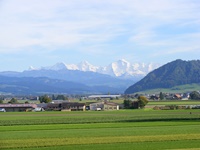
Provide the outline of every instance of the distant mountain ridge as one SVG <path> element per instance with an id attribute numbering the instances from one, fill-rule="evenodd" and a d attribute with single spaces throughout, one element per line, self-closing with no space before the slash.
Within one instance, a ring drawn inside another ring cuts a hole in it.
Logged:
<path id="1" fill-rule="evenodd" d="M 53 79 L 48 78 L 44 77 L 36 77 L 38 78 L 32 77 L 12 77 L 0 76 L 0 93 L 9 94 L 21 95 L 24 94 L 36 94 L 55 93 L 75 94 L 92 93 L 97 91 L 94 87 L 90 87 L 80 83 L 71 82 L 63 80 Z"/>
<path id="2" fill-rule="evenodd" d="M 153 69 L 157 65 L 149 64 L 132 64 L 125 60 L 119 60 L 119 61 L 112 63 L 106 67 L 100 67 L 94 66 L 89 63 L 85 61 L 80 63 L 76 65 L 74 64 L 68 65 L 64 63 L 58 63 L 52 66 L 46 67 L 42 67 L 38 69 L 33 67 L 28 68 L 30 69 L 22 72 L 16 72 L 10 71 L 0 72 L 0 81 L 3 80 L 3 85 L 0 89 L 0 93 L 5 91 L 9 92 L 9 88 L 13 93 L 18 93 L 19 89 L 21 89 L 21 93 L 35 93 L 39 92 L 35 87 L 35 83 L 39 83 L 37 85 L 41 92 L 47 92 L 64 93 L 64 91 L 71 94 L 75 93 L 84 94 L 82 93 L 99 94 L 111 93 L 114 94 L 122 94 L 127 87 L 141 79 L 148 72 Z M 7 77 L 8 80 L 14 81 L 15 78 L 17 82 L 5 82 L 4 77 Z M 49 81 L 48 85 L 45 81 Z M 45 77 L 45 80 L 40 79 Z M 28 84 L 24 85 L 24 83 L 25 82 Z M 28 77 L 29 81 L 26 81 Z M 59 89 L 59 83 L 61 87 Z M 73 86 L 75 88 L 69 88 Z"/>
<path id="3" fill-rule="evenodd" d="M 140 79 L 146 75 L 146 74 L 155 69 L 159 67 L 161 65 L 154 63 L 147 63 L 149 64 L 141 63 L 134 63 L 132 64 L 124 59 L 122 59 L 112 63 L 105 67 L 97 66 L 95 66 L 86 61 L 84 61 L 76 65 L 77 64 L 65 64 L 64 62 L 58 63 L 52 66 L 47 67 L 35 68 L 31 66 L 30 68 L 29 66 L 29 71 L 36 70 L 56 70 L 54 71 L 63 70 L 71 70 L 88 71 L 104 74 L 119 78 L 128 79 Z"/>
<path id="4" fill-rule="evenodd" d="M 18 89 L 21 89 L 21 93 L 25 93 L 29 92 L 29 94 L 34 93 L 35 89 L 33 89 L 34 83 L 39 83 L 37 85 L 41 91 L 40 93 L 44 92 L 42 91 L 48 91 L 45 89 L 48 89 L 49 93 L 53 92 L 55 93 L 59 93 L 82 94 L 99 94 L 112 93 L 116 94 L 123 93 L 123 92 L 133 81 L 134 80 L 121 79 L 98 73 L 86 71 L 88 72 L 86 72 L 75 70 L 66 70 L 68 69 L 61 70 L 55 71 L 57 70 L 48 70 L 43 69 L 39 70 L 35 70 L 19 72 L 10 72 L 12 71 L 4 72 L 0 72 L 0 87 L 2 83 L 2 88 L 0 88 L 0 93 L 5 91 L 5 87 L 10 87 L 6 90 L 9 94 L 9 89 L 15 94 L 17 93 Z M 22 89 L 23 85 L 25 81 L 27 82 L 27 86 L 29 90 L 25 91 L 25 89 Z M 48 79 L 45 81 L 50 81 L 51 85 L 49 84 L 45 84 L 47 83 L 40 79 L 44 78 Z M 16 82 L 14 82 L 10 83 L 9 80 L 14 81 L 15 78 Z M 70 87 L 74 87 L 74 85 L 77 85 L 75 89 Z M 7 80 L 3 80 L 6 76 Z M 29 81 L 25 80 L 25 79 L 29 78 Z M 47 85 L 49 85 L 49 88 L 47 88 Z M 3 82 L 1 83 L 2 78 Z M 53 89 L 51 91 L 50 88 L 51 88 Z M 61 88 L 57 87 L 61 86 Z M 55 81 L 60 81 L 58 82 Z M 41 88 L 43 87 L 44 89 Z"/>
<path id="5" fill-rule="evenodd" d="M 127 89 L 125 90 L 125 94 L 129 94 L 141 91 L 153 89 L 158 88 L 171 88 L 171 87 L 180 85 L 196 83 L 200 83 L 200 60 L 184 61 L 179 59 L 162 66 L 155 70 L 151 72 L 141 80 L 138 82 L 134 84 Z"/>

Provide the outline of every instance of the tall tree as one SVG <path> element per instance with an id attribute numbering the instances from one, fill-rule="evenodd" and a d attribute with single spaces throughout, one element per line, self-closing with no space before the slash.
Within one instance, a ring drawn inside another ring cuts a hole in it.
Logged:
<path id="1" fill-rule="evenodd" d="M 130 100 L 126 100 L 125 98 L 124 103 L 124 108 L 126 109 L 130 109 L 132 105 L 132 101 Z"/>
<path id="2" fill-rule="evenodd" d="M 161 91 L 159 95 L 160 100 L 163 100 L 164 99 L 164 95 Z"/>
<path id="3" fill-rule="evenodd" d="M 200 93 L 196 91 L 194 91 L 190 93 L 190 99 L 195 100 L 200 100 Z"/>
<path id="4" fill-rule="evenodd" d="M 64 95 L 57 95 L 56 100 L 65 100 L 66 99 Z"/>
<path id="5" fill-rule="evenodd" d="M 139 96 L 138 99 L 138 104 L 139 108 L 144 108 L 147 103 L 148 103 L 148 99 L 144 96 Z"/>
<path id="6" fill-rule="evenodd" d="M 40 96 L 39 99 L 40 103 L 48 103 L 52 101 L 52 100 L 49 96 L 45 95 L 44 96 Z"/>
<path id="7" fill-rule="evenodd" d="M 16 98 L 12 98 L 8 103 L 15 104 L 19 103 L 18 102 Z"/>

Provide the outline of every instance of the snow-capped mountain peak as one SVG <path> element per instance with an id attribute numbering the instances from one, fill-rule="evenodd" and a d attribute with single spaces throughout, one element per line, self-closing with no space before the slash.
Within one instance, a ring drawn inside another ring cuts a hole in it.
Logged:
<path id="1" fill-rule="evenodd" d="M 124 59 L 120 59 L 119 61 L 113 62 L 107 66 L 102 67 L 98 66 L 95 66 L 86 61 L 83 61 L 76 65 L 77 64 L 66 64 L 62 62 L 61 62 L 49 67 L 43 67 L 40 69 L 50 70 L 54 70 L 56 71 L 68 69 L 66 70 L 74 70 L 87 71 L 96 72 L 98 73 L 110 75 L 115 77 L 126 78 L 143 77 L 148 73 L 153 70 L 159 67 L 161 65 L 152 63 L 147 64 L 143 63 L 131 63 Z M 39 70 L 32 67 L 29 67 L 29 70 Z"/>
<path id="2" fill-rule="evenodd" d="M 77 65 L 79 70 L 84 71 L 88 71 L 97 72 L 98 67 L 94 66 L 88 62 L 87 61 L 83 61 Z"/>
<path id="3" fill-rule="evenodd" d="M 32 67 L 34 66 L 29 66 L 28 70 L 30 71 L 33 70 L 37 70 L 37 68 Z"/>
<path id="4" fill-rule="evenodd" d="M 117 63 L 128 64 L 129 62 L 128 61 L 124 59 L 121 59 L 117 61 Z"/>
<path id="5" fill-rule="evenodd" d="M 54 70 L 55 71 L 67 69 L 67 67 L 65 63 L 64 62 L 61 62 L 57 63 L 55 65 L 46 67 L 42 67 L 39 69 L 36 70 Z"/>

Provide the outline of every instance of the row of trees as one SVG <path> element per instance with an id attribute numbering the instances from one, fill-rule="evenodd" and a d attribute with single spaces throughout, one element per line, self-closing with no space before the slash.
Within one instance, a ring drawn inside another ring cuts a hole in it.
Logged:
<path id="1" fill-rule="evenodd" d="M 68 100 L 68 97 L 67 97 L 63 95 L 56 95 L 58 96 L 52 95 L 52 97 L 50 97 L 46 95 L 42 96 L 40 96 L 39 99 L 40 103 L 48 103 L 53 101 L 51 100 Z"/>
<path id="2" fill-rule="evenodd" d="M 125 98 L 124 103 L 124 108 L 127 109 L 136 109 L 141 108 L 141 109 L 145 107 L 145 106 L 148 102 L 148 99 L 144 96 L 139 96 L 137 100 L 138 101 L 133 101 L 128 99 L 127 101 Z"/>
<path id="3" fill-rule="evenodd" d="M 55 96 L 57 95 L 52 95 L 52 100 L 68 100 L 68 97 L 64 95 L 59 95 Z"/>
<path id="4" fill-rule="evenodd" d="M 40 103 L 48 103 L 52 102 L 52 100 L 49 96 L 45 95 L 44 96 L 40 96 L 39 99 Z"/>

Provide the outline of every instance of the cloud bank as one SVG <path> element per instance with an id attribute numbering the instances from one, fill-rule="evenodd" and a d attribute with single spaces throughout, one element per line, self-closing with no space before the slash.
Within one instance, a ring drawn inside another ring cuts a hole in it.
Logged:
<path id="1" fill-rule="evenodd" d="M 10 60 L 21 62 L 29 61 L 30 65 L 48 64 L 43 58 L 53 63 L 57 61 L 74 62 L 85 60 L 98 64 L 110 62 L 117 59 L 125 58 L 131 61 L 146 61 L 150 62 L 157 61 L 162 61 L 166 62 L 175 58 L 190 59 L 196 59 L 198 54 L 200 54 L 200 48 L 199 44 L 200 36 L 200 2 L 197 0 L 142 0 L 141 1 L 135 0 L 107 0 L 74 0 L 72 1 L 68 0 L 46 1 L 48 0 L 0 0 L 0 53 L 3 61 L 6 57 Z M 30 58 L 37 57 L 37 61 Z M 23 56 L 19 58 L 16 56 Z M 188 57 L 189 52 L 191 55 Z"/>

